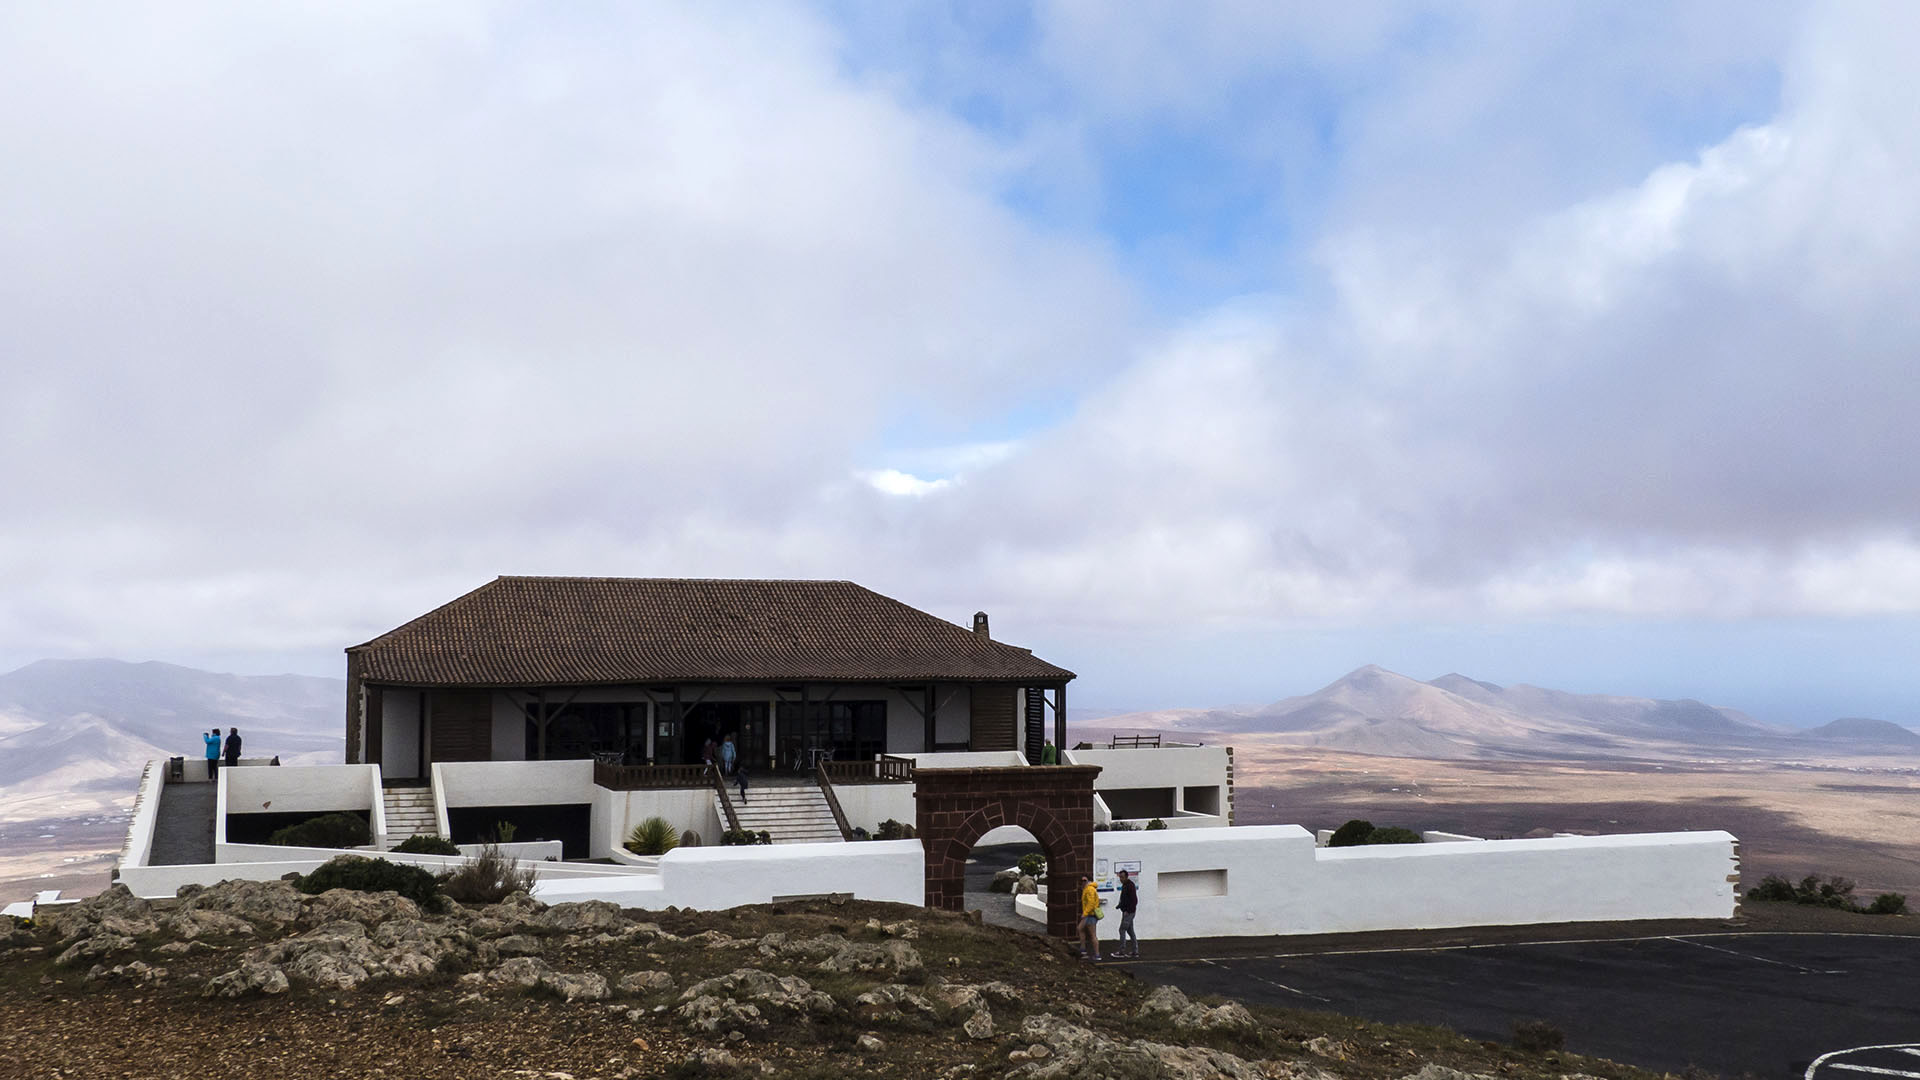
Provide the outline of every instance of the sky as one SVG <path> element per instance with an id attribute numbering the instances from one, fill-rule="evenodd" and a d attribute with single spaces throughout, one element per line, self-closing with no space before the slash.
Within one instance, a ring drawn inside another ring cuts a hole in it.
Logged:
<path id="1" fill-rule="evenodd" d="M 1789 724 L 1862 714 L 1919 725 L 1920 381 L 1920 170 L 1920 8 L 1910 4 L 1137 3 L 1120 19 L 1103 3 L 426 3 L 12 4 L 0 19 L 0 668 L 51 655 L 155 658 L 245 672 L 342 673 L 341 651 L 501 574 L 849 578 L 952 620 L 989 610 L 997 634 L 1077 671 L 1076 705 L 1107 709 L 1268 701 L 1311 690 L 1362 664 L 1587 691 L 1698 698 Z"/>

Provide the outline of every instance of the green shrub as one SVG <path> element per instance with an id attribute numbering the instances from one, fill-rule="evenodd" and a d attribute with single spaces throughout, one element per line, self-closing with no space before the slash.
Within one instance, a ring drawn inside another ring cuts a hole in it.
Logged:
<path id="1" fill-rule="evenodd" d="M 1018 861 L 1017 867 L 1022 875 L 1037 878 L 1043 874 L 1047 866 L 1047 861 L 1044 855 L 1037 853 L 1030 853 L 1022 856 Z"/>
<path id="2" fill-rule="evenodd" d="M 352 813 L 331 813 L 310 818 L 275 831 L 268 838 L 268 844 L 283 846 L 329 848 L 350 848 L 371 844 L 371 833 L 365 820 Z"/>
<path id="3" fill-rule="evenodd" d="M 448 838 L 423 834 L 410 837 L 397 846 L 393 850 L 403 853 L 445 855 L 460 855 L 459 848 Z"/>
<path id="4" fill-rule="evenodd" d="M 1906 898 L 1904 894 L 1892 893 L 1883 893 L 1876 896 L 1870 905 L 1865 908 L 1865 913 L 1878 915 L 1887 914 L 1904 914 L 1906 910 Z"/>
<path id="5" fill-rule="evenodd" d="M 1368 845 L 1422 843 L 1420 835 L 1412 830 L 1395 826 L 1375 827 L 1361 843 Z"/>
<path id="6" fill-rule="evenodd" d="M 493 843 L 505 844 L 512 843 L 517 832 L 517 825 L 510 821 L 503 820 L 495 822 Z"/>
<path id="7" fill-rule="evenodd" d="M 1370 821 L 1354 819 L 1347 822 L 1334 831 L 1328 843 L 1329 847 L 1359 846 L 1365 843 L 1367 838 L 1375 829 Z"/>
<path id="8" fill-rule="evenodd" d="M 1522 1052 L 1541 1054 L 1562 1049 L 1565 1041 L 1564 1032 L 1545 1020 L 1527 1020 L 1513 1022 L 1511 1045 Z"/>
<path id="9" fill-rule="evenodd" d="M 757 832 L 742 829 L 738 830 L 729 829 L 723 833 L 721 839 L 722 846 L 739 846 L 768 845 L 772 843 L 770 833 L 764 830 Z"/>
<path id="10" fill-rule="evenodd" d="M 497 846 L 488 843 L 479 853 L 438 878 L 438 886 L 449 898 L 462 903 L 486 904 L 497 903 L 514 893 L 531 891 L 538 875 L 532 867 L 521 868 L 516 861 L 502 853 Z"/>
<path id="11" fill-rule="evenodd" d="M 1765 876 L 1757 886 L 1747 890 L 1746 899 L 1754 901 L 1793 902 L 1798 898 L 1792 882 L 1780 875 L 1773 874 Z"/>
<path id="12" fill-rule="evenodd" d="M 887 819 L 881 823 L 878 830 L 874 835 L 875 840 L 890 840 L 913 839 L 916 835 L 914 827 L 892 819 Z"/>
<path id="13" fill-rule="evenodd" d="M 1166 822 L 1160 818 L 1156 817 L 1148 822 L 1145 827 L 1145 831 L 1156 831 L 1165 830 L 1169 827 Z"/>
<path id="14" fill-rule="evenodd" d="M 629 851 L 637 855 L 652 856 L 663 855 L 677 846 L 679 842 L 677 830 L 662 817 L 654 816 L 648 818 L 633 828 L 624 846 Z"/>
<path id="15" fill-rule="evenodd" d="M 318 894 L 337 888 L 370 893 L 391 891 L 413 901 L 427 911 L 439 907 L 439 887 L 433 875 L 417 867 L 400 864 L 383 859 L 344 855 L 329 861 L 296 881 L 296 887 L 303 893 Z"/>

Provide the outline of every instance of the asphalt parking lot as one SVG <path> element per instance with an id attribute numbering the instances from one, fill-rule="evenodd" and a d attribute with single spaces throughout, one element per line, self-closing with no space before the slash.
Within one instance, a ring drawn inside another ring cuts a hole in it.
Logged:
<path id="1" fill-rule="evenodd" d="M 1568 1050 L 1662 1070 L 1703 1069 L 1729 1077 L 1801 1077 L 1824 1054 L 1816 1080 L 1867 1080 L 1878 1075 L 1920 1079 L 1920 1048 L 1920 1023 L 1920 937 L 1870 934 L 1715 932 L 1594 940 L 1575 939 L 1289 952 L 1286 939 L 1264 939 L 1265 953 L 1237 943 L 1209 957 L 1204 943 L 1182 943 L 1181 959 L 1143 961 L 1123 965 L 1144 979 L 1270 1005 L 1337 1012 L 1376 1020 L 1444 1025 L 1472 1037 L 1505 1040 L 1516 1020 L 1544 1019 L 1564 1031 Z"/>

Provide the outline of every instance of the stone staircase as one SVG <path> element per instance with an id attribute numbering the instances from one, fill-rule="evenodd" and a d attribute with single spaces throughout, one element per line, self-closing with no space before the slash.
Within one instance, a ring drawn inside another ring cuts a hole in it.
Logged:
<path id="1" fill-rule="evenodd" d="M 816 785 L 768 785 L 749 788 L 747 803 L 743 803 L 735 790 L 728 793 L 743 830 L 752 832 L 767 831 L 775 843 L 838 842 L 843 840 L 824 795 Z M 715 813 L 724 823 L 725 815 L 715 797 Z"/>
<path id="2" fill-rule="evenodd" d="M 439 835 L 432 789 L 427 786 L 413 787 L 387 787 L 382 791 L 387 830 L 387 845 L 389 849 L 416 835 Z"/>

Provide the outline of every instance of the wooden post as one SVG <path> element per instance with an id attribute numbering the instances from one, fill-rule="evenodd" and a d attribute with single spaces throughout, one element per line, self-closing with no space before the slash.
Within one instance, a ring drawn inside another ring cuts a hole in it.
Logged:
<path id="1" fill-rule="evenodd" d="M 1066 703 L 1067 687 L 1063 681 L 1056 687 L 1055 708 L 1055 746 L 1060 755 L 1059 760 L 1064 763 L 1064 753 L 1067 749 Z"/>
<path id="2" fill-rule="evenodd" d="M 925 728 L 924 749 L 927 753 L 935 753 L 937 732 L 936 721 L 937 707 L 935 699 L 935 686 L 930 682 L 924 689 L 924 708 L 923 712 Z"/>

